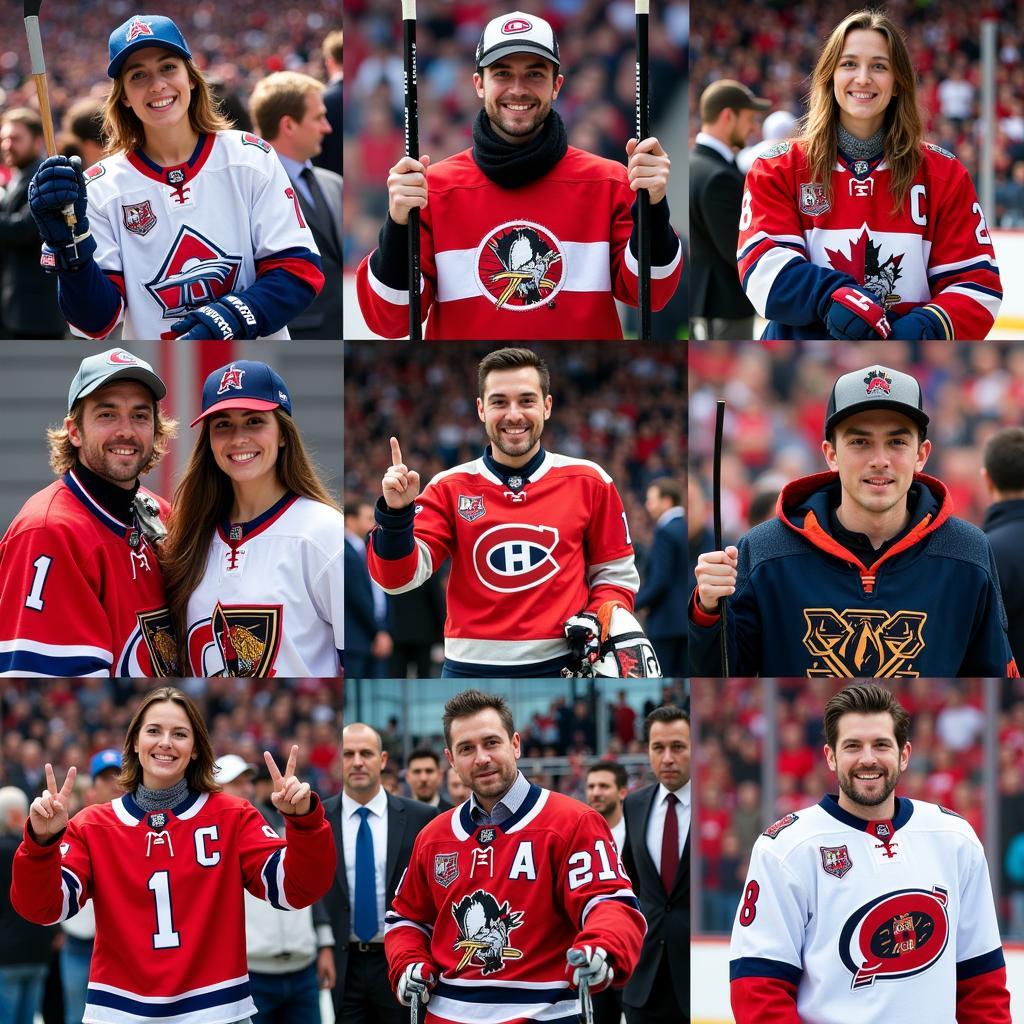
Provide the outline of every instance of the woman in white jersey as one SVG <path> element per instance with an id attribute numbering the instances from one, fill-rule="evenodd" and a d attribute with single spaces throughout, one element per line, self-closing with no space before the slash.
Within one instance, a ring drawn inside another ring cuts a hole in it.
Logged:
<path id="1" fill-rule="evenodd" d="M 204 384 L 201 414 L 191 425 L 203 424 L 189 463 L 175 492 L 169 530 L 161 555 L 170 611 L 182 649 L 184 675 L 327 677 L 340 675 L 343 629 L 343 516 L 317 475 L 293 420 L 290 395 L 283 379 L 266 363 L 240 359 L 211 373 Z"/>
<path id="2" fill-rule="evenodd" d="M 308 306 L 324 285 L 320 258 L 289 179 L 269 144 L 252 134 L 233 130 L 220 112 L 180 30 L 169 17 L 137 14 L 110 33 L 108 75 L 114 83 L 104 105 L 105 158 L 83 172 L 78 158 L 50 157 L 42 163 L 30 183 L 29 205 L 44 243 L 42 265 L 58 274 L 58 302 L 73 332 L 83 337 L 105 338 L 123 318 L 123 339 L 288 338 L 287 323 Z"/>

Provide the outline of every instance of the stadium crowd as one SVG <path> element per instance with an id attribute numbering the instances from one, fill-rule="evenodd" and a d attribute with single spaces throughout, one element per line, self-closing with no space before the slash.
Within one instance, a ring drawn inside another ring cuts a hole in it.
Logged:
<path id="1" fill-rule="evenodd" d="M 345 266 L 352 271 L 374 246 L 387 209 L 387 171 L 403 153 L 403 71 L 400 12 L 361 0 L 352 0 L 345 7 L 348 48 L 344 143 L 347 184 L 344 198 Z M 565 82 L 556 106 L 566 125 L 569 144 L 624 163 L 623 145 L 633 130 L 635 95 L 634 6 L 624 0 L 557 0 L 529 8 L 550 21 L 557 35 Z M 421 0 L 417 6 L 418 95 L 421 152 L 430 154 L 434 163 L 472 145 L 472 123 L 480 104 L 473 87 L 474 51 L 484 25 L 509 7 L 493 2 Z M 676 0 L 652 7 L 649 38 L 651 123 L 657 134 L 659 121 L 685 80 L 689 16 L 689 3 Z M 666 127 L 663 144 L 682 159 L 683 138 Z"/>
<path id="2" fill-rule="evenodd" d="M 953 152 L 966 165 L 977 187 L 981 146 L 979 108 L 981 93 L 980 27 L 983 18 L 997 17 L 996 115 L 997 125 L 995 153 L 996 209 L 988 215 L 990 226 L 1024 228 L 1024 33 L 1016 0 L 998 0 L 990 4 L 966 5 L 950 0 L 916 3 L 911 0 L 892 0 L 885 8 L 907 35 L 912 61 L 917 72 L 926 139 Z M 832 0 L 796 5 L 757 0 L 725 0 L 700 6 L 690 42 L 691 140 L 700 126 L 696 111 L 697 98 L 710 82 L 723 77 L 738 79 L 771 102 L 773 109 L 803 115 L 809 75 L 828 31 L 852 10 L 850 5 Z"/>

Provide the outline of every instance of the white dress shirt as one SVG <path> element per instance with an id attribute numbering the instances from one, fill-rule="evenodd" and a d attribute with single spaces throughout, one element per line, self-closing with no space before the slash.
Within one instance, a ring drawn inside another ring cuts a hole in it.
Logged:
<path id="1" fill-rule="evenodd" d="M 735 151 L 725 143 L 710 134 L 703 132 L 698 132 L 695 140 L 696 144 L 700 144 L 712 149 L 719 153 L 725 159 L 730 163 L 735 163 Z"/>
<path id="2" fill-rule="evenodd" d="M 658 791 L 649 817 L 646 835 L 646 845 L 655 867 L 660 870 L 662 839 L 666 815 L 668 790 L 663 784 L 659 784 Z M 674 809 L 677 816 L 678 826 L 678 856 L 681 857 L 689 830 L 691 810 L 691 784 L 689 780 L 685 785 L 675 792 L 677 802 Z"/>
<path id="3" fill-rule="evenodd" d="M 382 942 L 386 904 L 386 861 L 388 837 L 387 802 L 387 793 L 382 787 L 366 805 L 370 812 L 367 818 L 373 840 L 378 930 L 371 942 Z M 342 797 L 342 833 L 347 882 L 350 896 L 350 903 L 354 912 L 356 887 L 356 839 L 361 820 L 356 811 L 363 806 L 343 792 Z M 357 943 L 363 941 L 350 930 L 349 941 Z"/>

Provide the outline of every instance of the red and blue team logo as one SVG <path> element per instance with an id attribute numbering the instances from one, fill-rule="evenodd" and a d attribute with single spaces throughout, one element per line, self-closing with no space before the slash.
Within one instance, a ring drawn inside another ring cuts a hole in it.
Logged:
<path id="1" fill-rule="evenodd" d="M 229 254 L 191 227 L 184 225 L 180 230 L 155 278 L 144 286 L 162 309 L 162 319 L 175 319 L 184 315 L 194 308 L 218 299 L 235 290 L 238 276 L 243 260 L 242 256 Z"/>
<path id="2" fill-rule="evenodd" d="M 842 879 L 852 868 L 853 864 L 846 844 L 839 847 L 819 847 L 823 870 L 837 878 Z"/>
<path id="3" fill-rule="evenodd" d="M 503 24 L 501 30 L 502 34 L 518 34 L 532 30 L 532 23 L 525 19 L 520 18 L 516 18 L 510 20 Z"/>
<path id="4" fill-rule="evenodd" d="M 242 381 L 245 370 L 237 368 L 232 364 L 223 374 L 219 383 L 217 394 L 221 395 L 232 389 L 241 390 L 243 389 Z"/>
<path id="5" fill-rule="evenodd" d="M 146 200 L 140 203 L 122 206 L 123 221 L 127 230 L 141 236 L 145 236 L 157 224 L 157 218 L 152 209 L 151 200 Z"/>
<path id="6" fill-rule="evenodd" d="M 448 853 L 446 854 L 436 854 L 434 864 L 434 880 L 444 888 L 449 887 L 459 876 L 458 853 Z"/>
<path id="7" fill-rule="evenodd" d="M 460 495 L 458 497 L 458 505 L 457 509 L 458 515 L 466 521 L 471 523 L 480 518 L 486 513 L 483 496 L 479 495 L 474 496 Z"/>
<path id="8" fill-rule="evenodd" d="M 241 141 L 243 145 L 253 146 L 261 150 L 265 153 L 269 153 L 271 149 L 270 144 L 254 134 L 248 133 L 243 133 Z"/>
<path id="9" fill-rule="evenodd" d="M 126 43 L 130 43 L 136 39 L 147 36 L 154 36 L 153 30 L 149 24 L 136 17 L 131 22 L 128 27 L 126 37 Z"/>
<path id="10" fill-rule="evenodd" d="M 517 221 L 502 224 L 485 237 L 478 247 L 475 257 L 475 272 L 479 289 L 497 308 L 515 311 L 529 311 L 550 303 L 565 283 L 565 247 L 554 234 L 535 222 Z"/>
<path id="11" fill-rule="evenodd" d="M 516 593 L 539 586 L 556 574 L 561 567 L 553 555 L 559 540 L 559 531 L 551 527 L 512 523 L 499 525 L 486 530 L 476 541 L 472 554 L 474 567 L 479 580 L 488 589 L 501 593 Z"/>
<path id="12" fill-rule="evenodd" d="M 106 361 L 110 364 L 117 365 L 137 365 L 138 361 L 134 356 L 122 349 L 116 349 L 109 354 Z"/>
<path id="13" fill-rule="evenodd" d="M 949 923 L 947 913 L 948 891 L 937 884 L 931 891 L 920 889 L 902 889 L 879 896 L 854 912 L 843 927 L 839 941 L 839 952 L 843 963 L 852 975 L 851 989 L 855 990 L 872 986 L 876 980 L 898 980 L 920 974 L 934 965 L 945 951 L 949 937 Z"/>

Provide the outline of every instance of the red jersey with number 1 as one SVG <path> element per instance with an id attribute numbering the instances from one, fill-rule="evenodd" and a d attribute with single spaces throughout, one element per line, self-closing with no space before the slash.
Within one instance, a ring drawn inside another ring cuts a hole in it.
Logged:
<path id="1" fill-rule="evenodd" d="M 27 832 L 13 862 L 12 904 L 23 917 L 40 924 L 53 924 L 73 917 L 88 899 L 95 901 L 96 929 L 84 1024 L 225 1024 L 245 1019 L 256 1011 L 249 993 L 245 938 L 244 889 L 284 911 L 309 906 L 323 895 L 331 884 L 336 862 L 333 838 L 318 798 L 306 816 L 286 816 L 286 837 L 282 840 L 250 803 L 226 794 L 191 794 L 171 811 L 145 812 L 129 794 L 108 804 L 90 806 L 73 817 L 59 842 L 43 847 Z"/>

